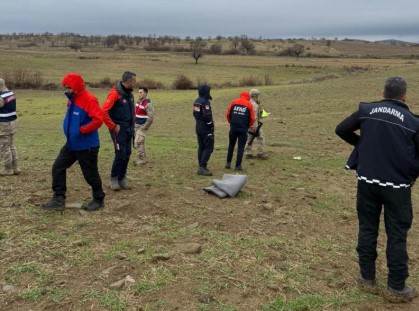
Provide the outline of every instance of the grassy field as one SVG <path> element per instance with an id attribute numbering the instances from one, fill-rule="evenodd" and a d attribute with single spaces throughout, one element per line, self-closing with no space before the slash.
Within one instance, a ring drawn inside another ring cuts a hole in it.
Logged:
<path id="1" fill-rule="evenodd" d="M 403 75 L 409 83 L 408 103 L 414 113 L 419 113 L 418 63 L 406 59 L 292 58 L 261 56 L 205 56 L 197 66 L 190 56 L 183 54 L 111 52 L 87 52 L 99 58 L 79 59 L 80 52 L 14 51 L 0 50 L 0 68 L 5 71 L 20 68 L 41 71 L 48 82 L 58 83 L 64 74 L 70 71 L 80 72 L 89 82 L 107 77 L 117 80 L 124 70 L 133 70 L 141 78 L 151 78 L 164 84 L 166 89 L 151 90 L 149 94 L 156 107 L 156 118 L 147 138 L 148 165 L 139 167 L 130 165 L 128 177 L 134 188 L 130 191 L 111 192 L 106 186 L 106 206 L 101 212 L 85 213 L 76 207 L 90 198 L 90 191 L 76 165 L 68 171 L 68 203 L 73 206 L 60 213 L 50 213 L 40 210 L 39 205 L 51 197 L 51 165 L 64 141 L 61 124 L 65 111 L 65 98 L 62 91 L 17 90 L 19 130 L 17 141 L 23 174 L 0 179 L 0 286 L 11 285 L 14 290 L 0 292 L 0 310 L 219 310 L 223 311 L 244 310 L 416 310 L 419 306 L 416 300 L 411 305 L 392 306 L 379 295 L 369 295 L 357 287 L 358 269 L 356 251 L 357 221 L 355 207 L 356 180 L 353 173 L 342 169 L 351 148 L 334 135 L 335 125 L 356 109 L 359 101 L 379 100 L 384 79 L 391 75 Z M 260 85 L 263 106 L 271 113 L 264 125 L 269 161 L 247 160 L 243 163 L 249 181 L 236 198 L 222 200 L 202 192 L 203 188 L 211 185 L 211 177 L 197 176 L 196 144 L 192 106 L 197 90 L 179 91 L 169 88 L 180 72 L 195 81 L 207 81 L 214 86 L 212 92 L 216 131 L 216 147 L 208 165 L 216 179 L 233 172 L 224 169 L 228 140 L 228 125 L 224 117 L 228 105 L 245 87 L 216 87 L 251 76 L 270 77 L 272 85 Z M 419 252 L 418 225 L 415 220 L 408 241 L 411 266 L 409 283 L 419 287 Z M 104 184 L 108 183 L 113 151 L 105 126 L 101 127 L 100 171 Z M 380 235 L 377 266 L 379 287 L 384 290 L 386 285 L 385 236 L 383 230 Z M 184 249 L 190 243 L 196 243 L 203 249 L 190 255 Z M 413 188 L 414 217 L 418 217 L 419 194 Z M 106 89 L 91 89 L 102 104 L 107 93 Z"/>

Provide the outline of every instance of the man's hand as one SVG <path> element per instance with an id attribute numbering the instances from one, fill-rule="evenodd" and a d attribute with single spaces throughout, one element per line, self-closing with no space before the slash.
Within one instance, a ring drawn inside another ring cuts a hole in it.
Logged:
<path id="1" fill-rule="evenodd" d="M 118 123 L 113 129 L 112 131 L 117 134 L 119 134 L 120 129 L 120 125 Z"/>

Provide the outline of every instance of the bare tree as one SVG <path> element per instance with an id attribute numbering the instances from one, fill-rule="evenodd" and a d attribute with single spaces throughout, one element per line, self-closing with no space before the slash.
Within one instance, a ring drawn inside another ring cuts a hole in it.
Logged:
<path id="1" fill-rule="evenodd" d="M 239 52 L 238 51 L 237 48 L 240 42 L 240 38 L 237 36 L 233 36 L 235 37 L 230 37 L 231 43 L 231 48 L 232 50 L 235 54 Z"/>
<path id="2" fill-rule="evenodd" d="M 210 44 L 209 51 L 213 54 L 220 54 L 222 51 L 222 47 L 221 43 L 215 43 L 211 45 Z"/>
<path id="3" fill-rule="evenodd" d="M 254 44 L 250 41 L 246 35 L 242 35 L 244 36 L 241 36 L 240 41 L 241 49 L 244 50 L 244 51 L 246 55 L 253 54 L 255 50 L 255 48 Z"/>
<path id="4" fill-rule="evenodd" d="M 189 41 L 192 53 L 192 56 L 195 60 L 195 64 L 198 64 L 198 60 L 203 57 L 203 50 L 206 45 L 206 42 L 201 38 L 203 37 L 198 37 L 193 40 Z"/>
<path id="5" fill-rule="evenodd" d="M 305 49 L 305 46 L 301 44 L 297 43 L 296 43 L 291 47 L 293 48 L 291 48 L 294 54 L 296 55 L 297 59 L 298 59 L 301 54 L 304 53 Z"/>
<path id="6" fill-rule="evenodd" d="M 74 43 L 69 44 L 69 48 L 76 50 L 74 51 L 76 52 L 81 49 L 82 46 L 81 43 L 77 42 L 72 42 Z"/>

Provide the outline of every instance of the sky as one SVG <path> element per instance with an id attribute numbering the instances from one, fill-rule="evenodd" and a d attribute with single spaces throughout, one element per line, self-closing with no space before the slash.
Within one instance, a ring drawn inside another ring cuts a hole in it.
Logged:
<path id="1" fill-rule="evenodd" d="M 85 35 L 99 35 L 120 34 L 146 36 L 150 34 L 160 36 L 166 35 L 184 37 L 206 37 L 245 35 L 252 38 L 321 38 L 334 39 L 355 38 L 369 40 L 395 39 L 419 43 L 419 1 L 415 0 L 287 0 L 212 0 L 203 2 L 198 0 L 148 0 L 126 0 L 122 1 L 112 0 L 73 0 L 69 1 L 55 0 L 14 0 L 1 2 L 0 33 L 55 33 L 70 32 Z"/>

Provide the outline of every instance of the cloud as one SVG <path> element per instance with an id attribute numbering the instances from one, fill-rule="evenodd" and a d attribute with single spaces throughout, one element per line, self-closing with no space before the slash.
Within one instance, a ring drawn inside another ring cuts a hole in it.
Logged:
<path id="1" fill-rule="evenodd" d="M 23 32 L 50 32 L 54 33 L 69 32 L 84 34 L 120 34 L 143 35 L 154 34 L 159 35 L 192 36 L 213 36 L 220 35 L 227 36 L 244 34 L 253 37 L 275 38 L 282 37 L 313 37 L 370 36 L 386 35 L 391 36 L 419 36 L 417 14 L 419 2 L 410 0 L 400 0 L 396 2 L 354 0 L 345 2 L 332 0 L 304 1 L 276 0 L 215 0 L 205 3 L 189 0 L 178 1 L 156 0 L 146 2 L 127 0 L 123 2 L 90 0 L 74 0 L 70 2 L 46 0 L 35 2 L 27 0 L 15 0 L 2 3 L 2 33 Z"/>

